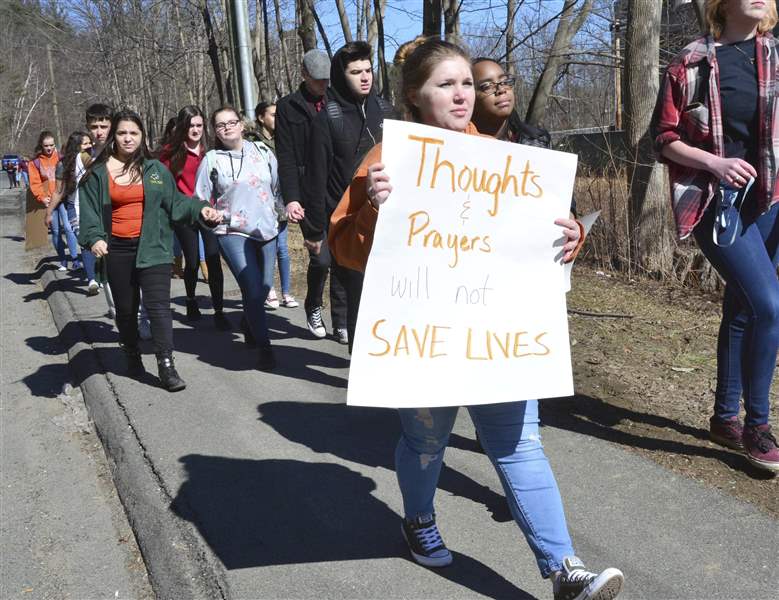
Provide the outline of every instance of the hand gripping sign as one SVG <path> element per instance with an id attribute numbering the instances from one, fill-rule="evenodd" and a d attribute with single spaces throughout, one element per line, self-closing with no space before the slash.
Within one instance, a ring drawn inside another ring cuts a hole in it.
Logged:
<path id="1" fill-rule="evenodd" d="M 565 277 L 561 262 L 562 230 L 553 220 L 568 216 L 577 162 L 575 155 L 510 143 L 404 122 L 387 120 L 384 124 L 382 158 L 394 190 L 381 208 L 365 277 L 349 377 L 347 403 L 351 405 L 403 408 L 471 405 L 572 395 L 573 389 L 565 295 Z"/>

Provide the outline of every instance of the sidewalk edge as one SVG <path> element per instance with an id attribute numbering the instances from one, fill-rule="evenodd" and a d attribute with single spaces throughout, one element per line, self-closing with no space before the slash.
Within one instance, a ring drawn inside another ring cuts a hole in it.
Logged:
<path id="1" fill-rule="evenodd" d="M 113 481 L 144 559 L 152 588 L 159 600 L 213 598 L 229 598 L 229 587 L 213 554 L 200 540 L 191 523 L 175 515 L 169 508 L 173 498 L 155 468 L 99 358 L 98 351 L 91 344 L 86 328 L 79 322 L 74 308 L 64 291 L 59 288 L 58 278 L 53 270 L 46 270 L 40 279 L 43 290 L 51 289 L 48 300 L 53 319 L 68 353 L 69 365 L 81 386 L 88 413 L 95 425 L 111 470 Z M 69 322 L 79 326 L 67 329 Z"/>

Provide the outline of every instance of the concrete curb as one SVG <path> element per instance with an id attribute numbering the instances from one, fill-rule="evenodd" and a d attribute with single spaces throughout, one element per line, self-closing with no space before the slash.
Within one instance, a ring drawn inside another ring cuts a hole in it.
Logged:
<path id="1" fill-rule="evenodd" d="M 86 405 L 100 438 L 111 469 L 114 483 L 144 559 L 153 590 L 160 600 L 229 598 L 229 588 L 221 565 L 208 547 L 200 541 L 191 522 L 176 515 L 169 508 L 173 498 L 154 466 L 100 359 L 100 351 L 92 345 L 87 328 L 81 324 L 67 295 L 60 287 L 56 271 L 46 270 L 41 279 L 42 288 L 51 290 L 47 300 L 60 336 L 68 351 L 70 366 L 81 386 Z M 65 327 L 72 322 L 75 326 Z"/>

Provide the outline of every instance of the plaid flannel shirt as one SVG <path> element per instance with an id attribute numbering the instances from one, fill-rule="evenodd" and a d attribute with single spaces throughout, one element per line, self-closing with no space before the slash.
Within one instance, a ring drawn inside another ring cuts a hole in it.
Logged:
<path id="1" fill-rule="evenodd" d="M 710 35 L 696 40 L 684 48 L 667 66 L 650 127 L 658 157 L 663 160 L 661 152 L 666 144 L 679 140 L 722 157 L 724 153 L 721 99 L 719 91 L 719 74 L 714 41 Z M 776 102 L 777 71 L 779 64 L 777 49 L 778 41 L 770 34 L 759 34 L 756 39 L 756 58 L 759 100 L 758 104 L 759 118 L 758 164 L 752 165 L 757 169 L 756 198 L 762 214 L 778 199 L 776 186 L 777 180 L 776 160 L 779 155 L 779 102 Z M 682 166 L 666 159 L 669 169 L 672 205 L 679 238 L 687 238 L 698 223 L 720 184 L 711 173 Z"/>

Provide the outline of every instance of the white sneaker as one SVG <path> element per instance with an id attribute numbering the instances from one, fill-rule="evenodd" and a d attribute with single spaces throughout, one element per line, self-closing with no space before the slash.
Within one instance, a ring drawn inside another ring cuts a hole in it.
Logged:
<path id="1" fill-rule="evenodd" d="M 65 272 L 68 270 L 66 265 L 61 264 L 57 269 L 57 271 L 61 272 Z"/>
<path id="2" fill-rule="evenodd" d="M 287 308 L 295 308 L 299 306 L 299 304 L 293 296 L 288 294 L 284 294 L 280 302 L 280 305 Z"/>
<path id="3" fill-rule="evenodd" d="M 90 296 L 94 296 L 100 294 L 100 285 L 93 279 L 88 282 L 87 295 Z"/>
<path id="4" fill-rule="evenodd" d="M 307 313 L 307 325 L 311 333 L 316 337 L 320 339 L 324 338 L 326 335 L 326 330 L 322 320 L 321 307 L 316 307 L 309 313 Z"/>
<path id="5" fill-rule="evenodd" d="M 138 322 L 138 329 L 139 337 L 143 340 L 148 340 L 152 339 L 152 334 L 149 320 L 146 318 L 141 318 Z"/>
<path id="6" fill-rule="evenodd" d="M 279 308 L 280 304 L 275 292 L 274 288 L 271 288 L 266 299 L 264 304 L 266 309 L 274 310 Z"/>
<path id="7" fill-rule="evenodd" d="M 575 557 L 565 557 L 563 561 L 563 570 L 553 579 L 553 592 L 554 600 L 613 600 L 621 591 L 624 580 L 622 572 L 614 568 L 609 568 L 599 573 L 588 572 L 581 560 Z"/>

